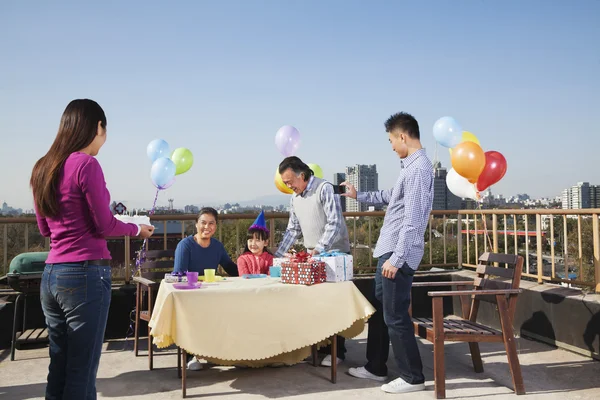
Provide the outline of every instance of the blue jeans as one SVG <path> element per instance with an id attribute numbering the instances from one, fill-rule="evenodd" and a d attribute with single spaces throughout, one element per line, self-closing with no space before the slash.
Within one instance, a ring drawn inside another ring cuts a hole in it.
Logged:
<path id="1" fill-rule="evenodd" d="M 375 277 L 375 304 L 376 312 L 369 320 L 367 350 L 367 358 L 368 362 L 365 368 L 374 375 L 387 376 L 387 361 L 389 353 L 389 343 L 391 342 L 396 362 L 400 371 L 400 377 L 407 382 L 413 384 L 419 384 L 424 382 L 423 369 L 419 351 L 414 333 L 413 323 L 409 314 L 410 296 L 414 272 L 406 263 L 398 270 L 393 280 L 382 276 L 382 265 L 390 258 L 393 253 L 386 253 L 379 258 Z"/>
<path id="2" fill-rule="evenodd" d="M 96 399 L 96 378 L 111 298 L 111 266 L 92 266 L 84 262 L 80 263 L 47 264 L 43 273 L 41 287 L 41 300 L 49 335 L 50 347 L 49 346 L 50 362 L 46 391 L 46 400 L 87 400 Z"/>

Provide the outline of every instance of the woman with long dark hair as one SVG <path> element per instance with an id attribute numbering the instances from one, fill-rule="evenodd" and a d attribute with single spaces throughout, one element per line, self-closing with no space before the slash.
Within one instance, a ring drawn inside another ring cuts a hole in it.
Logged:
<path id="1" fill-rule="evenodd" d="M 117 220 L 110 211 L 110 197 L 101 167 L 95 157 L 105 142 L 107 121 L 103 110 L 95 101 L 85 99 L 71 101 L 63 113 L 57 135 L 47 154 L 38 160 L 33 169 L 30 182 L 33 192 L 37 222 L 42 235 L 51 238 L 51 248 L 42 277 L 41 300 L 49 335 L 50 347 L 50 363 L 45 399 L 96 399 L 96 378 L 111 297 L 111 277 L 110 256 L 105 238 L 109 236 L 131 236 L 150 237 L 155 229 L 151 226 L 126 223 Z"/>

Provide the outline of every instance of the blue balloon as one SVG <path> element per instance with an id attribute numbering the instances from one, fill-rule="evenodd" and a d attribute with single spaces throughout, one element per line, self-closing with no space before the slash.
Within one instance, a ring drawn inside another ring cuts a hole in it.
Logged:
<path id="1" fill-rule="evenodd" d="M 156 139 L 148 144 L 147 149 L 147 154 L 150 160 L 153 162 L 162 157 L 170 158 L 170 151 L 169 146 L 167 142 L 161 139 Z"/>
<path id="2" fill-rule="evenodd" d="M 169 183 L 171 183 L 174 179 L 176 171 L 176 166 L 173 161 L 166 157 L 162 157 L 155 160 L 153 164 L 151 170 L 151 178 L 153 183 L 157 188 L 162 189 L 166 188 Z"/>
<path id="3" fill-rule="evenodd" d="M 433 134 L 436 141 L 443 146 L 450 148 L 453 148 L 459 144 L 462 140 L 462 135 L 463 131 L 459 124 L 451 117 L 442 117 L 435 122 L 433 129 Z"/>

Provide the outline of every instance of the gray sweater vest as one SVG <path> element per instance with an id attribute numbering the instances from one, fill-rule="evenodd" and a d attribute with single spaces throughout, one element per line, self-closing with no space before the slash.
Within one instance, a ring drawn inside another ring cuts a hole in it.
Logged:
<path id="1" fill-rule="evenodd" d="M 321 190 L 324 184 L 331 184 L 323 179 L 315 177 L 311 188 L 302 196 L 294 194 L 292 202 L 294 213 L 298 219 L 304 240 L 304 246 L 308 249 L 313 249 L 318 243 L 324 233 L 327 222 L 327 218 L 320 197 Z M 338 215 L 340 223 L 340 228 L 336 235 L 330 247 L 325 249 L 325 251 L 338 251 L 348 253 L 350 252 L 349 237 L 345 221 L 340 207 L 336 207 L 335 211 Z"/>

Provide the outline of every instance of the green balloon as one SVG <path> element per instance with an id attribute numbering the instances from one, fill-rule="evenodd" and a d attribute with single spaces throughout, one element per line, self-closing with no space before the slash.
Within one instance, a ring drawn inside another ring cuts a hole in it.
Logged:
<path id="1" fill-rule="evenodd" d="M 192 153 L 189 149 L 185 148 L 176 148 L 171 155 L 171 159 L 174 163 L 176 167 L 176 175 L 182 174 L 186 172 L 190 169 L 193 164 L 193 157 Z"/>

